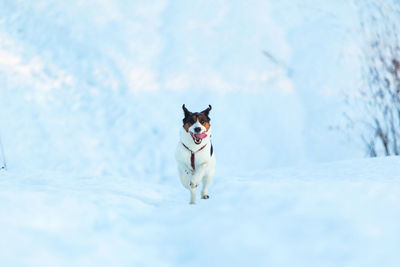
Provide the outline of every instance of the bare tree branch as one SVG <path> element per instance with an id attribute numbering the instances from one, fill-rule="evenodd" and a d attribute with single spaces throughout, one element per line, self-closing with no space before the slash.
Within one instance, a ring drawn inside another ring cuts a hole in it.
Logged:
<path id="1" fill-rule="evenodd" d="M 383 155 L 399 155 L 400 151 L 400 46 L 399 38 L 400 26 L 398 22 L 400 15 L 400 2 L 395 0 L 388 0 L 384 1 L 374 0 L 362 0 L 356 1 L 359 10 L 360 20 L 360 24 L 364 37 L 362 75 L 365 84 L 359 88 L 356 96 L 347 101 L 354 108 L 353 112 L 346 113 L 347 118 L 353 123 L 356 135 L 361 137 L 361 141 L 365 146 L 367 154 L 372 157 Z"/>

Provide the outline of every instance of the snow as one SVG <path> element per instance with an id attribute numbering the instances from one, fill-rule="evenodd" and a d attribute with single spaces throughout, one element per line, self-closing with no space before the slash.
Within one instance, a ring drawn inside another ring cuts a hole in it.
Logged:
<path id="1" fill-rule="evenodd" d="M 220 165 L 233 165 L 236 169 L 281 167 L 313 162 L 324 162 L 362 157 L 364 151 L 353 142 L 346 142 L 342 132 L 329 130 L 341 123 L 343 102 L 340 91 L 355 87 L 358 81 L 359 63 L 357 55 L 357 11 L 351 3 L 309 1 L 255 1 L 250 4 L 237 1 L 203 1 L 192 5 L 184 1 L 84 1 L 0 1 L 0 129 L 10 168 L 67 171 L 74 170 L 77 174 L 125 176 L 147 173 L 154 178 L 175 173 L 174 161 L 167 151 L 175 145 L 182 112 L 180 108 L 184 102 L 191 110 L 202 110 L 211 103 L 215 145 L 220 148 Z M 270 53 L 280 64 L 275 64 L 264 55 L 263 51 Z M 234 145 L 245 158 L 229 152 Z M 247 142 L 236 142 L 244 138 Z"/>
<path id="2" fill-rule="evenodd" d="M 193 3 L 167 0 L 139 1 L 116 0 L 82 1 L 27 0 L 23 1 L 0 1 L 0 134 L 9 171 L 0 170 L 0 266 L 7 266 L 306 266 L 399 266 L 399 232 L 399 157 L 362 160 L 363 152 L 355 140 L 346 140 L 342 132 L 330 130 L 341 123 L 343 107 L 342 91 L 349 92 L 360 84 L 358 10 L 352 2 L 328 0 L 241 1 L 209 0 Z M 213 144 L 217 159 L 215 183 L 210 188 L 211 199 L 189 207 L 189 193 L 180 185 L 173 153 L 179 137 L 183 102 L 190 110 L 199 111 L 212 104 Z"/>
<path id="3" fill-rule="evenodd" d="M 225 266 L 398 266 L 400 259 L 398 252 L 400 245 L 400 215 L 399 200 L 400 180 L 399 157 L 338 162 L 294 168 L 272 169 L 267 171 L 248 173 L 221 173 L 215 177 L 214 185 L 210 189 L 211 199 L 198 201 L 197 205 L 188 205 L 189 193 L 179 184 L 178 177 L 168 177 L 165 183 L 142 182 L 134 177 L 88 176 L 76 177 L 67 173 L 46 172 L 26 173 L 2 172 L 0 178 L 0 227 L 1 231 L 0 260 L 1 266 Z"/>

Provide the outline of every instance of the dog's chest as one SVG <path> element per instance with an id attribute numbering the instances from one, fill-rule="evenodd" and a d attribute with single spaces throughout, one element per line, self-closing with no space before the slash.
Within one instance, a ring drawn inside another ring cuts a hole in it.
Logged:
<path id="1" fill-rule="evenodd" d="M 194 170 L 200 166 L 209 162 L 210 160 L 210 148 L 205 148 L 200 151 L 194 152 L 194 153 L 186 149 L 183 151 L 181 159 L 185 164 L 189 169 L 190 167 L 193 171 Z"/>

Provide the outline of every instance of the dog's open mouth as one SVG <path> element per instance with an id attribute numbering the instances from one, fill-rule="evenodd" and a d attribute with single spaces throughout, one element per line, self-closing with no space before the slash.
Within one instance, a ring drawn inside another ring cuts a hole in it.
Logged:
<path id="1" fill-rule="evenodd" d="M 207 137 L 207 134 L 206 133 L 196 134 L 195 134 L 191 132 L 190 133 L 195 143 L 196 145 L 197 143 L 197 145 L 201 143 L 203 139 Z"/>

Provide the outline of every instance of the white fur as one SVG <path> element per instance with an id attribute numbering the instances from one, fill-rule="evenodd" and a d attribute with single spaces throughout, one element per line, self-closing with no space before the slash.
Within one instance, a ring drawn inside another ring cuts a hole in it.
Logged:
<path id="1" fill-rule="evenodd" d="M 190 200 L 190 204 L 195 204 L 196 200 L 196 190 L 199 184 L 202 182 L 201 198 L 208 198 L 208 188 L 212 181 L 215 167 L 215 155 L 210 156 L 211 143 L 210 139 L 211 135 L 211 127 L 207 133 L 207 137 L 203 139 L 199 145 L 195 144 L 189 132 L 187 132 L 182 126 L 180 133 L 180 142 L 178 143 L 175 155 L 178 165 L 178 169 L 181 181 L 184 187 L 188 189 L 191 193 Z M 195 170 L 193 171 L 191 164 L 191 152 L 182 145 L 183 142 L 191 151 L 195 152 Z M 196 127 L 201 127 L 203 133 L 207 129 L 197 121 L 197 122 L 190 127 L 189 131 L 193 130 Z M 201 151 L 197 151 L 206 144 L 207 144 Z"/>
<path id="2" fill-rule="evenodd" d="M 199 121 L 198 119 L 191 127 L 188 128 L 189 132 L 195 133 L 194 129 L 197 127 L 200 127 L 201 129 L 200 133 L 206 132 L 206 129 Z M 204 143 L 202 143 L 206 140 L 203 140 L 200 147 L 204 146 Z"/>

